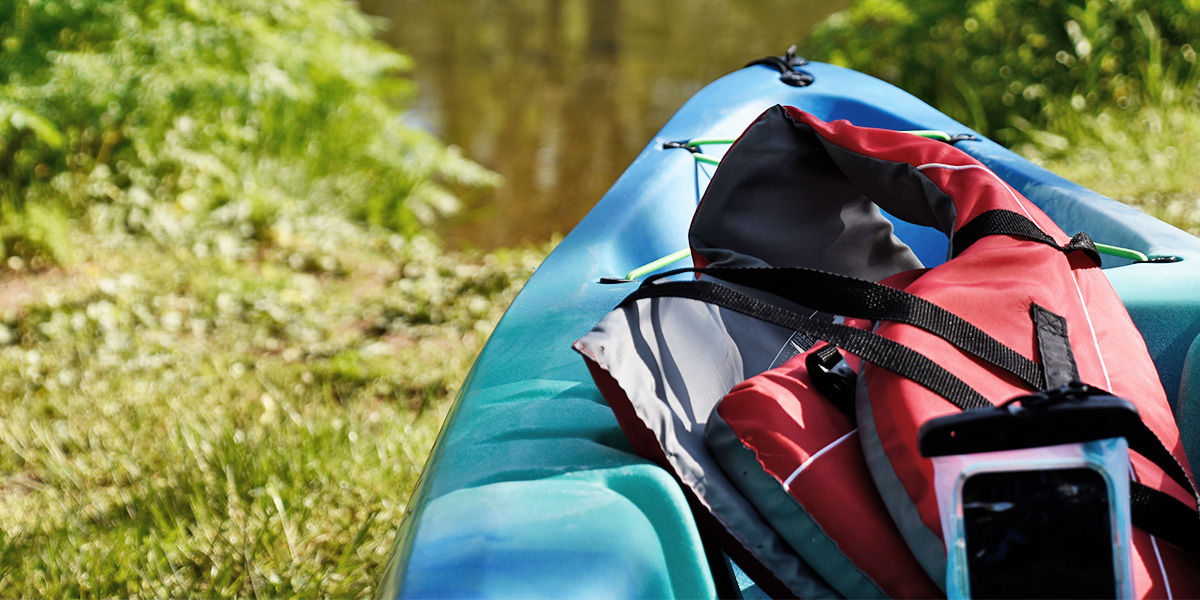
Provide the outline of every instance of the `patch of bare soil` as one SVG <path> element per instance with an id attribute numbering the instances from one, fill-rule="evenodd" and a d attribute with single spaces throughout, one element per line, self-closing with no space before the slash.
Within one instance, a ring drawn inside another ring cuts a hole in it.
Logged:
<path id="1" fill-rule="evenodd" d="M 56 267 L 38 272 L 25 271 L 21 272 L 6 271 L 0 274 L 0 315 L 13 315 L 20 312 L 25 306 L 42 298 L 50 291 L 69 288 L 95 282 L 99 271 L 93 266 L 83 265 L 64 268 Z"/>

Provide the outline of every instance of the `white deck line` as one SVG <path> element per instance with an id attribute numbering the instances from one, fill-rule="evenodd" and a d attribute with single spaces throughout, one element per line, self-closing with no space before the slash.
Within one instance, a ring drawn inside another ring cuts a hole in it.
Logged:
<path id="1" fill-rule="evenodd" d="M 1109 374 L 1101 349 L 1092 319 L 1086 303 L 1084 300 L 1079 283 L 1074 271 L 1071 272 L 1072 280 L 1075 286 L 1080 305 L 1083 309 L 1088 325 L 1090 334 L 1097 356 L 1099 359 L 1105 381 L 1105 389 L 1109 390 L 1113 389 Z"/>
<path id="2" fill-rule="evenodd" d="M 1161 575 L 1162 575 L 1166 589 L 1166 600 L 1173 600 L 1173 595 L 1169 579 L 1165 570 L 1165 566 L 1162 560 L 1156 537 L 1150 536 L 1151 541 L 1154 552 L 1159 565 Z"/>
<path id="3" fill-rule="evenodd" d="M 983 171 L 988 174 L 1001 183 L 1004 188 L 1010 195 L 1013 200 L 1029 220 L 1037 224 L 1036 220 L 1021 201 L 1012 188 L 1002 179 L 992 171 L 983 165 L 954 165 L 942 163 L 928 163 L 915 167 L 919 170 L 924 170 L 927 168 L 941 168 L 958 171 L 959 170 L 978 169 Z M 1039 228 L 1042 226 L 1038 224 Z"/>
<path id="4" fill-rule="evenodd" d="M 805 460 L 783 483 L 784 491 L 790 491 L 790 486 L 796 477 L 813 463 L 817 459 L 830 450 L 842 443 L 856 433 L 858 429 L 854 429 L 826 446 Z"/>

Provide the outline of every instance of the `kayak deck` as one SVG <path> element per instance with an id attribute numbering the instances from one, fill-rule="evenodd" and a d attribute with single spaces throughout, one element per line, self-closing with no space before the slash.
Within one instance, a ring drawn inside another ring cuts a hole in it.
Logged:
<path id="1" fill-rule="evenodd" d="M 794 105 L 825 120 L 847 119 L 860 126 L 967 134 L 975 133 L 900 89 L 864 74 L 821 63 L 805 64 L 815 83 L 801 88 L 781 84 L 778 71 L 766 66 L 747 67 L 714 82 L 688 101 L 650 142 L 599 203 L 545 260 L 504 315 L 463 386 L 412 498 L 379 597 L 585 596 L 590 597 L 715 597 L 726 574 L 714 573 L 690 510 L 677 484 L 665 471 L 634 455 L 582 362 L 569 346 L 633 289 L 633 284 L 602 284 L 687 246 L 687 230 L 698 198 L 713 169 L 670 141 L 735 137 L 765 109 L 775 104 Z M 1052 174 L 980 136 L 956 145 L 978 159 L 1045 211 L 1067 232 L 1085 231 L 1099 242 L 1135 249 L 1152 257 L 1173 256 L 1176 262 L 1141 262 L 1105 257 L 1106 272 L 1146 340 L 1188 446 L 1195 453 L 1200 438 L 1200 239 Z M 942 261 L 947 240 L 936 232 L 898 222 L 897 233 L 927 265 Z M 753 596 L 753 584 L 735 572 L 737 588 Z"/>

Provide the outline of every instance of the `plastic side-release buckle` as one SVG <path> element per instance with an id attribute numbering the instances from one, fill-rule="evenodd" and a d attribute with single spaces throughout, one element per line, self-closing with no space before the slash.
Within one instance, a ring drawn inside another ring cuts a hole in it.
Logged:
<path id="1" fill-rule="evenodd" d="M 854 401 L 857 375 L 835 346 L 827 345 L 809 353 L 805 360 L 810 380 L 816 389 L 842 413 L 854 418 Z"/>

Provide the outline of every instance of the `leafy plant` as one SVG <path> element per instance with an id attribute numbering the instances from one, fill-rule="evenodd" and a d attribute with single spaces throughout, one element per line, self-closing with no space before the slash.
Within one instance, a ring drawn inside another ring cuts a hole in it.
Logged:
<path id="1" fill-rule="evenodd" d="M 412 86 L 403 76 L 409 60 L 372 39 L 375 25 L 344 0 L 316 0 L 201 2 L 190 0 L 18 0 L 0 7 L 0 158 L 0 208 L 6 216 L 5 254 L 28 252 L 63 260 L 68 246 L 57 227 L 23 227 L 49 213 L 75 219 L 100 230 L 121 230 L 149 236 L 166 246 L 219 246 L 218 238 L 251 247 L 268 239 L 272 225 L 288 215 L 335 213 L 404 233 L 414 232 L 457 207 L 446 186 L 494 184 L 496 177 L 402 120 L 402 108 Z"/>
<path id="2" fill-rule="evenodd" d="M 875 74 L 900 86 L 978 130 L 1007 144 L 1022 140 L 1022 127 L 1044 128 L 1070 112 L 1094 111 L 1108 106 L 1134 109 L 1141 105 L 1193 100 L 1200 73 L 1193 44 L 1200 36 L 1200 3 L 1187 0 L 1076 0 L 1064 3 L 1053 0 L 989 0 L 949 1 L 860 0 L 826 20 L 807 41 L 808 55 Z"/>

